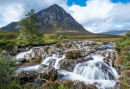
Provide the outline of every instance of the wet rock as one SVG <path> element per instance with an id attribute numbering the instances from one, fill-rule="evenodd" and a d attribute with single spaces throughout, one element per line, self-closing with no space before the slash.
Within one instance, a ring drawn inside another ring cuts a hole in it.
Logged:
<path id="1" fill-rule="evenodd" d="M 77 58 L 76 63 L 78 63 L 86 62 L 92 60 L 94 59 L 91 57 L 87 57 L 82 59 L 78 59 Z"/>
<path id="2" fill-rule="evenodd" d="M 97 66 L 100 70 L 101 69 L 102 72 L 108 75 L 110 80 L 116 80 L 116 78 L 113 74 L 112 70 L 104 63 L 99 62 L 97 63 L 96 64 L 96 68 Z M 105 78 L 106 80 L 106 77 Z"/>
<path id="3" fill-rule="evenodd" d="M 17 66 L 21 66 L 22 64 L 22 62 L 16 62 L 15 65 Z"/>
<path id="4" fill-rule="evenodd" d="M 61 70 L 64 70 L 72 72 L 74 68 L 76 65 L 76 61 L 71 59 L 70 60 L 66 59 L 61 60 L 59 62 L 60 66 L 59 66 Z"/>
<path id="5" fill-rule="evenodd" d="M 109 62 L 111 61 L 107 58 L 103 58 L 103 61 L 110 66 Z"/>
<path id="6" fill-rule="evenodd" d="M 106 56 L 106 51 L 104 51 L 100 54 L 104 57 Z"/>
<path id="7" fill-rule="evenodd" d="M 15 62 L 23 62 L 21 63 L 26 62 L 26 59 L 24 58 L 19 58 L 15 60 L 17 61 Z"/>
<path id="8" fill-rule="evenodd" d="M 52 66 L 48 66 L 44 64 L 41 64 L 37 71 L 36 71 L 39 77 L 40 76 L 42 78 L 49 80 L 56 80 L 58 76 L 58 73 L 56 69 Z"/>
<path id="9" fill-rule="evenodd" d="M 36 72 L 34 71 L 22 71 L 16 75 L 14 75 L 14 78 L 22 80 L 26 81 L 24 82 L 33 81 L 34 80 L 36 76 Z"/>
<path id="10" fill-rule="evenodd" d="M 26 53 L 24 56 L 24 57 L 26 60 L 27 61 L 31 60 L 31 53 Z"/>
<path id="11" fill-rule="evenodd" d="M 56 59 L 52 59 L 52 60 L 49 64 L 49 65 L 54 66 L 54 65 L 56 61 Z"/>

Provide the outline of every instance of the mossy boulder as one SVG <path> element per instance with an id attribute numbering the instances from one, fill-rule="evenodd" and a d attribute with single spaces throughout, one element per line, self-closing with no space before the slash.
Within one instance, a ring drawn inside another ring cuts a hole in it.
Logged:
<path id="1" fill-rule="evenodd" d="M 76 50 L 70 50 L 72 51 L 67 51 L 66 55 L 66 59 L 78 59 L 80 56 L 80 51 Z"/>

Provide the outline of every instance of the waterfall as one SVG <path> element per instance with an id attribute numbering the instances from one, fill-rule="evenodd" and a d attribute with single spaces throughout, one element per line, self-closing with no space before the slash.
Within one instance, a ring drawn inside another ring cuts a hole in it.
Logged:
<path id="1" fill-rule="evenodd" d="M 65 76 L 60 79 L 65 80 L 77 80 L 85 82 L 87 84 L 92 84 L 96 82 L 97 82 L 97 87 L 100 89 L 100 88 L 103 89 L 108 88 L 106 89 L 111 89 L 111 87 L 113 87 L 116 83 L 116 81 L 119 75 L 118 74 L 115 68 L 112 67 L 112 61 L 113 60 L 109 59 L 109 64 L 110 66 L 107 65 L 103 60 L 104 57 L 100 55 L 97 55 L 91 54 L 84 58 L 86 58 L 90 56 L 94 59 L 92 60 L 91 60 L 81 63 L 76 64 L 76 66 L 74 68 L 73 72 L 66 71 L 64 70 L 60 70 L 59 66 L 60 66 L 59 62 L 66 57 L 65 54 L 60 58 L 59 52 L 56 52 L 58 53 L 51 55 L 53 56 L 46 56 L 46 58 L 41 62 L 42 63 L 38 65 L 26 67 L 20 68 L 22 70 L 37 70 L 41 64 L 43 64 L 50 65 L 54 67 L 56 68 L 54 69 L 58 69 L 58 74 L 64 75 Z M 31 53 L 32 49 L 30 51 L 21 53 L 16 56 L 16 58 L 20 58 L 25 57 L 23 56 L 27 53 Z M 111 49 L 107 49 L 105 50 L 100 50 L 96 52 L 111 51 L 115 51 Z M 111 45 L 106 45 L 106 47 L 108 47 Z M 108 55 L 109 54 L 106 54 L 106 58 Z M 110 48 L 112 48 L 111 46 Z"/>
<path id="2" fill-rule="evenodd" d="M 103 57 L 101 57 L 98 55 L 94 55 L 93 57 L 94 59 L 89 61 L 85 63 L 81 63 L 77 64 L 73 71 L 73 72 L 82 76 L 83 78 L 91 80 L 110 80 L 110 78 L 111 80 L 110 75 L 113 76 L 114 79 L 117 75 L 116 71 L 111 67 L 110 67 L 106 64 L 103 62 Z"/>

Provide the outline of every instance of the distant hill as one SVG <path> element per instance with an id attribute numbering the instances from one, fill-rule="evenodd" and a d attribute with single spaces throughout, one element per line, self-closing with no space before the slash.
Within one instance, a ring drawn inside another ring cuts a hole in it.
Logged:
<path id="1" fill-rule="evenodd" d="M 10 32 L 19 32 L 19 22 L 11 22 L 11 23 L 6 26 L 5 26 L 1 28 L 0 29 L 1 30 L 7 31 Z"/>
<path id="2" fill-rule="evenodd" d="M 114 31 L 110 31 L 101 33 L 101 34 L 105 34 L 114 35 L 124 35 L 130 31 L 130 30 L 119 30 L 121 31 L 117 30 L 112 30 Z"/>
<path id="3" fill-rule="evenodd" d="M 61 34 L 70 36 L 75 35 L 75 36 L 80 35 L 89 35 L 94 34 L 88 31 L 80 24 L 68 13 L 61 7 L 56 4 L 55 4 L 46 9 L 44 9 L 35 14 L 36 18 L 40 21 L 36 24 L 40 27 L 40 31 L 43 33 L 48 34 Z M 19 22 L 13 22 L 8 25 L 4 27 L 0 28 L 0 30 L 2 30 L 10 32 L 18 32 L 19 28 Z"/>

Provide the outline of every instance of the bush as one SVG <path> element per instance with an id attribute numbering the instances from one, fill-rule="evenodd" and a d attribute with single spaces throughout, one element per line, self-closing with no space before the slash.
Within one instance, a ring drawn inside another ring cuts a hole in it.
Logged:
<path id="1" fill-rule="evenodd" d="M 53 82 L 52 81 L 48 81 L 48 82 L 42 84 L 41 89 L 97 89 L 97 87 L 93 84 L 88 84 L 88 85 L 83 82 L 77 81 L 72 81 L 70 80 L 62 81 L 57 80 Z"/>
<path id="2" fill-rule="evenodd" d="M 66 59 L 76 59 L 80 57 L 80 51 L 78 50 L 70 50 L 72 51 L 67 51 L 66 55 Z"/>
<path id="3" fill-rule="evenodd" d="M 44 50 L 48 55 L 48 51 L 50 47 L 48 46 L 47 45 L 44 49 Z"/>
<path id="4" fill-rule="evenodd" d="M 0 55 L 0 89 L 20 89 L 19 84 L 18 86 L 18 81 L 14 80 L 12 80 L 12 77 L 14 73 L 15 60 L 14 62 L 11 58 L 12 57 L 4 57 L 1 53 Z"/>
<path id="5" fill-rule="evenodd" d="M 62 47 L 61 43 L 56 43 L 54 46 L 57 48 L 62 48 Z"/>

